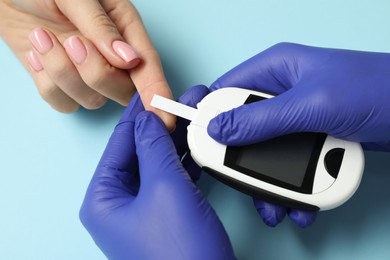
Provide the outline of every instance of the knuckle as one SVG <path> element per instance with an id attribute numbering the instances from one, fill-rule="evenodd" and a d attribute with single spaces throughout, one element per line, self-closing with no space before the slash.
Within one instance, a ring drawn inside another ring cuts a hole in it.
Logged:
<path id="1" fill-rule="evenodd" d="M 45 84 L 45 85 L 42 84 L 38 86 L 38 90 L 41 97 L 41 98 L 47 102 L 49 102 L 55 94 L 56 90 L 55 92 L 56 87 L 52 85 Z"/>
<path id="2" fill-rule="evenodd" d="M 107 66 L 101 67 L 103 66 L 96 66 L 94 69 L 94 73 L 87 73 L 83 75 L 83 79 L 86 84 L 93 89 L 98 90 L 100 90 L 107 83 L 108 79 L 110 79 L 112 74 L 114 73 L 114 68 Z"/>
<path id="3" fill-rule="evenodd" d="M 51 107 L 59 112 L 69 114 L 75 112 L 79 108 L 79 104 L 78 104 L 74 101 L 68 97 L 56 86 L 54 84 L 46 83 L 47 84 L 42 84 L 38 86 L 38 91 L 43 100 L 45 100 Z"/>
<path id="4" fill-rule="evenodd" d="M 141 57 L 144 57 L 144 59 L 147 59 L 160 62 L 160 56 L 156 49 L 152 46 L 148 46 L 150 47 L 144 49 L 141 51 L 140 52 Z"/>
<path id="5" fill-rule="evenodd" d="M 89 205 L 84 202 L 84 203 L 79 212 L 79 218 L 84 227 L 86 227 L 88 229 L 91 223 L 91 219 L 94 215 L 91 209 L 90 205 Z"/>
<path id="6" fill-rule="evenodd" d="M 292 51 L 299 47 L 300 45 L 295 43 L 285 42 L 281 42 L 272 46 L 271 49 L 275 50 L 276 51 L 285 51 L 287 52 Z"/>
<path id="7" fill-rule="evenodd" d="M 312 88 L 307 90 L 305 101 L 307 105 L 308 103 L 310 108 L 311 107 L 319 113 L 322 114 L 333 114 L 337 113 L 337 107 L 329 104 L 334 104 L 335 100 L 336 102 L 334 95 L 333 95 L 325 88 L 321 86 L 323 85 L 319 85 L 319 87 Z"/>
<path id="8" fill-rule="evenodd" d="M 97 33 L 101 33 L 102 29 L 111 33 L 113 33 L 118 34 L 117 29 L 115 25 L 107 15 L 103 12 L 97 12 L 93 14 L 91 14 L 91 21 L 94 26 L 92 27 L 88 27 L 84 33 L 87 38 L 96 36 Z M 97 31 L 96 28 L 100 28 Z"/>
<path id="9" fill-rule="evenodd" d="M 58 59 L 56 62 L 52 62 L 50 65 L 50 78 L 55 82 L 65 82 L 69 80 L 69 72 L 72 71 L 73 67 L 73 66 L 68 60 L 64 59 Z"/>
<path id="10" fill-rule="evenodd" d="M 70 114 L 76 112 L 80 106 L 80 105 L 75 102 L 70 102 L 72 103 L 69 103 L 65 106 L 59 106 L 56 104 L 51 104 L 51 107 L 59 112 L 66 114 Z"/>
<path id="11" fill-rule="evenodd" d="M 83 107 L 89 110 L 95 110 L 101 108 L 107 102 L 107 98 L 99 94 L 98 94 L 90 96 L 87 100 L 86 99 L 83 103 Z"/>

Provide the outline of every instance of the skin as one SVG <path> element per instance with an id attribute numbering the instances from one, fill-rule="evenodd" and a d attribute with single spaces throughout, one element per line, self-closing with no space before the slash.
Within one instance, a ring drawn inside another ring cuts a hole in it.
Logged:
<path id="1" fill-rule="evenodd" d="M 155 93 L 172 99 L 172 94 L 163 72 L 159 56 L 148 36 L 141 19 L 135 7 L 127 0 L 87 0 L 83 1 L 73 0 L 62 1 L 58 0 L 0 0 L 0 35 L 17 57 L 30 73 L 42 98 L 55 109 L 61 112 L 68 113 L 76 111 L 80 105 L 88 109 L 96 109 L 104 105 L 107 99 L 111 99 L 122 105 L 126 106 L 135 92 L 139 92 L 145 108 L 158 114 L 169 130 L 173 130 L 175 123 L 175 118 L 171 115 L 153 108 L 149 104 Z M 71 37 L 77 37 L 86 49 L 86 59 L 81 63 L 75 62 L 64 49 L 64 42 Z M 37 50 L 29 39 L 29 35 L 37 28 L 41 28 L 48 36 L 53 45 L 48 52 L 42 54 Z M 127 62 L 116 53 L 112 45 L 116 40 L 130 45 L 138 55 L 139 59 L 135 61 Z M 38 71 L 32 67 L 25 55 L 29 54 L 35 57 L 43 68 Z"/>

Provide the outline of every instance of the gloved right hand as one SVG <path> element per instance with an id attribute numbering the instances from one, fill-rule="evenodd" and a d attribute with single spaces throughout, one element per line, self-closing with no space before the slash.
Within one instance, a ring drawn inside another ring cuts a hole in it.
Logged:
<path id="1" fill-rule="evenodd" d="M 208 126 L 208 134 L 219 142 L 228 145 L 240 145 L 254 143 L 294 132 L 324 132 L 334 137 L 357 142 L 361 142 L 365 149 L 390 151 L 390 102 L 390 54 L 319 48 L 287 43 L 283 43 L 274 46 L 246 61 L 225 74 L 212 84 L 210 89 L 214 90 L 225 87 L 238 87 L 251 89 L 276 95 L 274 98 L 260 102 L 242 106 L 222 114 L 213 119 Z M 299 225 L 303 227 L 310 225 L 315 219 L 316 213 L 284 208 L 254 199 L 255 205 L 264 221 L 271 226 L 277 225 L 287 213 Z"/>

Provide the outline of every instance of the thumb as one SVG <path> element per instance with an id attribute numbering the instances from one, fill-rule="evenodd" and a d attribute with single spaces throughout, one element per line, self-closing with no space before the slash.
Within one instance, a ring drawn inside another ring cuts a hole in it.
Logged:
<path id="1" fill-rule="evenodd" d="M 259 142 L 279 136 L 297 132 L 326 132 L 329 119 L 325 116 L 329 114 L 322 111 L 319 98 L 312 95 L 303 95 L 295 90 L 298 88 L 294 88 L 278 96 L 265 100 L 241 106 L 221 114 L 211 120 L 208 126 L 208 134 L 218 142 L 229 145 L 244 145 Z"/>
<path id="2" fill-rule="evenodd" d="M 110 6 L 115 8 L 109 11 L 112 13 L 117 13 L 119 8 L 126 9 L 119 12 L 128 16 L 133 16 L 134 19 L 140 19 L 138 13 L 131 5 L 121 4 L 122 0 L 118 0 L 110 1 L 106 0 L 100 1 L 96 0 L 80 1 L 64 1 L 56 0 L 55 2 L 62 13 L 77 27 L 81 34 L 93 42 L 94 44 L 111 65 L 123 69 L 130 69 L 134 67 L 139 63 L 140 59 L 138 55 L 132 47 L 127 43 L 123 39 L 117 28 L 116 24 L 112 21 L 103 5 L 107 2 L 110 2 Z"/>
<path id="3" fill-rule="evenodd" d="M 166 178 L 170 178 L 179 172 L 185 172 L 178 155 L 174 144 L 163 122 L 152 112 L 146 111 L 141 113 L 137 116 L 135 130 L 135 140 L 137 156 L 138 156 L 140 177 L 144 187 L 147 187 L 152 182 Z M 169 183 L 175 180 L 172 178 Z"/>

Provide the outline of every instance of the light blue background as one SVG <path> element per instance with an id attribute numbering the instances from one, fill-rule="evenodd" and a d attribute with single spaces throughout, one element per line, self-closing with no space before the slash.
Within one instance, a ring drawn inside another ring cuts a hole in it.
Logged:
<path id="1" fill-rule="evenodd" d="M 105 259 L 102 254 L 79 222 L 78 212 L 85 190 L 110 134 L 123 109 L 112 103 L 97 111 L 81 110 L 71 116 L 57 113 L 41 100 L 30 77 L 4 43 L 0 40 L 0 88 L 1 92 L 0 161 L 0 259 Z M 168 79 L 177 97 L 193 84 L 203 83 L 208 85 L 220 75 L 242 61 L 278 42 L 287 41 L 319 46 L 386 52 L 390 52 L 390 2 L 386 0 L 327 0 L 313 1 L 285 0 L 247 0 L 147 1 L 137 0 L 133 2 L 139 10 L 154 42 L 160 53 Z M 304 230 L 297 228 L 288 219 L 276 229 L 267 228 L 258 218 L 250 198 L 222 185 L 204 174 L 199 185 L 219 214 L 229 234 L 238 259 L 390 259 L 390 188 L 390 155 L 383 153 L 366 153 L 366 167 L 362 183 L 356 195 L 346 204 L 334 210 L 321 213 L 316 223 L 311 228 Z"/>

